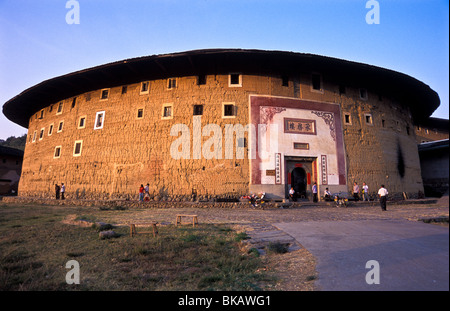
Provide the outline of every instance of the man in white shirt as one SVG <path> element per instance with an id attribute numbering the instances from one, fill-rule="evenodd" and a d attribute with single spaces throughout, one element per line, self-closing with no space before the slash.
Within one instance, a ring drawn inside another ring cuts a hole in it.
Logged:
<path id="1" fill-rule="evenodd" d="M 295 191 L 294 190 L 292 186 L 291 189 L 289 191 L 289 196 L 292 201 L 296 201 Z"/>
<path id="2" fill-rule="evenodd" d="M 369 201 L 368 185 L 364 182 L 363 183 L 363 201 Z"/>
<path id="3" fill-rule="evenodd" d="M 317 184 L 315 181 L 312 187 L 313 198 L 313 202 L 318 202 L 318 191 Z"/>
<path id="4" fill-rule="evenodd" d="M 65 187 L 64 183 L 62 183 L 60 193 L 61 191 L 61 200 L 64 200 L 65 198 Z"/>
<path id="5" fill-rule="evenodd" d="M 386 203 L 388 191 L 384 188 L 384 185 L 381 185 L 381 187 L 378 192 L 378 193 L 380 200 L 381 209 L 384 211 L 386 211 Z"/>
<path id="6" fill-rule="evenodd" d="M 324 200 L 327 201 L 332 201 L 331 195 L 332 197 L 332 195 L 328 188 L 326 188 L 326 190 L 324 192 Z"/>

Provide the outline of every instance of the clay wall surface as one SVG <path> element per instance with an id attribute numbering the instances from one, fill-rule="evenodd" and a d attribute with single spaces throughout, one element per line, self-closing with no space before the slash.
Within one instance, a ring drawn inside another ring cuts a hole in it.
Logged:
<path id="1" fill-rule="evenodd" d="M 51 103 L 42 111 L 37 111 L 30 119 L 28 135 L 19 187 L 19 196 L 49 197 L 54 195 L 54 184 L 64 182 L 66 186 L 67 197 L 83 199 L 100 198 L 137 198 L 139 185 L 149 183 L 152 197 L 165 198 L 190 199 L 193 194 L 208 198 L 220 196 L 240 196 L 249 192 L 250 172 L 250 162 L 246 145 L 244 159 L 238 159 L 233 151 L 233 159 L 225 159 L 225 136 L 222 141 L 222 151 L 219 158 L 207 159 L 203 156 L 194 160 L 195 150 L 211 151 L 208 141 L 212 133 L 205 133 L 200 142 L 192 137 L 200 117 L 202 130 L 209 124 L 218 124 L 224 136 L 225 124 L 249 124 L 249 97 L 253 94 L 298 98 L 340 105 L 346 157 L 347 181 L 349 190 L 355 179 L 361 185 L 364 180 L 374 192 L 383 182 L 391 193 L 400 192 L 416 193 L 423 191 L 419 160 L 413 125 L 408 108 L 367 90 L 367 98 L 362 99 L 358 88 L 346 88 L 344 95 L 338 84 L 328 81 L 323 77 L 322 90 L 314 90 L 311 85 L 311 75 L 306 73 L 289 79 L 288 86 L 283 86 L 281 77 L 241 75 L 241 86 L 229 86 L 229 75 L 207 75 L 206 85 L 197 85 L 197 77 L 176 77 L 176 88 L 168 88 L 168 79 L 149 81 L 149 94 L 141 94 L 141 83 L 127 85 L 126 94 L 121 86 L 82 94 L 63 100 L 63 112 L 57 113 L 59 103 Z M 170 132 L 175 124 L 185 124 L 190 132 L 189 159 L 174 159 L 169 149 L 180 134 L 171 137 Z M 223 104 L 233 104 L 235 116 L 223 118 Z M 95 129 L 96 114 L 104 111 L 103 123 L 100 129 Z M 203 105 L 203 115 L 193 117 L 194 105 Z M 172 107 L 173 117 L 163 118 L 164 107 Z M 77 143 L 81 143 L 79 156 L 73 154 Z M 85 125 L 79 128 L 81 117 L 85 117 Z M 107 89 L 108 96 L 105 100 L 100 97 Z M 60 155 L 55 157 L 55 150 L 59 146 Z M 58 131 L 60 121 L 64 123 L 62 130 Z M 142 118 L 138 117 L 138 110 L 142 108 Z M 51 123 L 54 131 L 48 133 Z M 351 119 L 346 123 L 346 114 Z M 365 120 L 369 114 L 371 122 Z"/>

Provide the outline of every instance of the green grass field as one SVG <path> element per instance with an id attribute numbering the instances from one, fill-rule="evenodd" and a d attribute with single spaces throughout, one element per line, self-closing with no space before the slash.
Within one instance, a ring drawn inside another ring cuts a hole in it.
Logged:
<path id="1" fill-rule="evenodd" d="M 98 230 L 93 227 L 83 227 L 65 224 L 60 222 L 69 215 L 77 214 L 79 219 L 98 221 L 114 218 L 114 213 L 124 213 L 128 211 L 104 211 L 100 209 L 27 205 L 4 205 L 0 206 L 0 290 L 133 290 L 169 291 L 184 290 L 264 290 L 266 284 L 274 281 L 273 277 L 264 272 L 262 260 L 253 252 L 246 254 L 240 252 L 238 244 L 244 236 L 223 225 L 214 225 L 202 224 L 195 228 L 188 226 L 176 227 L 172 225 L 160 226 L 158 237 L 147 235 L 130 236 L 128 227 L 116 227 L 112 229 L 120 236 L 109 239 L 100 239 Z M 80 266 L 80 284 L 66 284 L 66 274 L 71 270 L 65 267 L 68 260 L 77 260 Z"/>

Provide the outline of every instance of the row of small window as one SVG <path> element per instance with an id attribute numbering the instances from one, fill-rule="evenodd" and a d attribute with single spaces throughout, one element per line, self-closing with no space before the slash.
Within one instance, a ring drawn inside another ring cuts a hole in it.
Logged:
<path id="1" fill-rule="evenodd" d="M 323 92 L 323 85 L 322 78 L 321 74 L 315 73 L 311 73 L 311 86 L 312 90 Z M 228 87 L 242 87 L 242 74 L 233 73 L 228 75 Z M 168 90 L 177 88 L 177 78 L 168 78 L 167 81 L 167 88 Z M 140 94 L 148 94 L 150 82 L 146 81 L 141 83 Z M 368 98 L 368 94 L 367 89 L 363 88 L 359 88 L 359 93 L 360 99 L 367 100 Z M 205 75 L 198 75 L 197 78 L 197 85 L 206 85 L 207 76 Z M 105 100 L 109 98 L 110 89 L 102 89 L 100 99 Z M 283 75 L 281 78 L 282 82 L 282 86 L 289 87 L 289 76 Z M 341 95 L 346 94 L 346 87 L 343 85 L 339 85 L 339 94 Z M 127 86 L 122 86 L 121 94 L 127 93 Z M 381 95 L 379 95 L 379 100 L 381 100 Z"/>
<path id="2" fill-rule="evenodd" d="M 322 74 L 312 73 L 311 78 L 311 90 L 316 91 L 323 92 Z M 229 87 L 242 87 L 242 74 L 233 73 L 228 75 L 228 83 Z M 150 81 L 143 81 L 140 86 L 140 95 L 149 94 L 150 88 Z M 167 89 L 169 90 L 177 88 L 177 78 L 169 78 L 167 81 Z M 100 100 L 108 100 L 110 93 L 110 88 L 100 90 Z M 359 95 L 360 99 L 367 100 L 368 98 L 368 91 L 364 88 L 359 88 Z M 205 85 L 207 80 L 207 75 L 199 75 L 197 78 L 197 85 Z M 285 75 L 281 77 L 282 81 L 282 86 L 289 87 L 289 76 Z M 62 101 L 58 103 L 56 113 L 57 115 L 63 112 L 64 103 Z M 44 108 L 35 115 L 35 119 L 43 119 L 44 115 Z M 346 93 L 346 87 L 342 85 L 339 85 L 339 94 L 342 95 Z M 122 86 L 121 94 L 126 94 L 128 90 L 128 86 Z M 77 96 L 72 99 L 71 107 L 74 108 L 76 104 Z M 86 101 L 90 100 L 90 94 L 86 95 Z M 49 112 L 53 112 L 53 104 L 49 108 Z M 381 95 L 379 95 L 379 100 L 382 100 Z"/>
<path id="3" fill-rule="evenodd" d="M 222 103 L 222 118 L 234 118 L 237 114 L 237 107 L 236 107 L 234 102 L 224 102 L 226 103 Z M 162 119 L 171 119 L 173 116 L 173 104 L 164 104 L 163 106 L 162 115 Z M 199 116 L 203 115 L 204 109 L 204 105 L 193 105 L 193 115 L 195 116 Z M 139 109 L 138 108 L 138 113 L 137 118 L 142 118 L 143 116 L 143 108 Z"/>
<path id="4" fill-rule="evenodd" d="M 222 117 L 225 118 L 235 117 L 237 112 L 237 109 L 234 102 L 225 102 L 227 103 L 222 103 Z M 173 104 L 171 103 L 169 104 L 163 104 L 162 109 L 162 119 L 169 119 L 173 118 Z M 195 116 L 199 116 L 203 115 L 204 109 L 204 105 L 193 105 L 193 115 Z M 137 111 L 137 119 L 140 119 L 144 117 L 144 108 L 139 108 Z"/>
<path id="5" fill-rule="evenodd" d="M 364 120 L 366 125 L 373 125 L 373 119 L 371 114 L 364 114 Z M 344 124 L 348 125 L 352 125 L 351 116 L 351 114 L 349 113 L 344 113 Z M 386 120 L 382 119 L 381 121 L 381 125 L 384 129 L 386 126 Z M 399 121 L 396 121 L 396 125 L 398 130 L 400 131 L 401 130 L 400 123 Z M 410 134 L 410 127 L 408 126 L 406 126 L 406 132 L 409 136 Z"/>
<path id="6" fill-rule="evenodd" d="M 230 118 L 235 117 L 237 109 L 234 103 L 222 103 L 222 118 Z M 101 129 L 103 128 L 105 117 L 105 111 L 96 112 L 96 116 L 94 124 L 94 130 Z M 162 119 L 173 119 L 173 104 L 164 104 L 162 111 Z M 199 116 L 203 115 L 203 105 L 193 105 L 193 115 Z M 81 116 L 78 121 L 78 129 L 83 129 L 86 125 L 86 116 Z M 140 107 L 137 111 L 137 119 L 142 119 L 144 116 L 144 109 Z M 34 131 L 33 136 L 29 135 L 29 142 L 35 142 L 37 138 L 37 131 Z M 63 129 L 64 121 L 59 121 L 57 129 L 57 133 L 62 132 Z M 42 140 L 44 138 L 45 128 L 42 128 L 39 133 L 39 140 Z M 53 135 L 54 125 L 50 124 L 48 132 L 48 136 Z"/>
<path id="7" fill-rule="evenodd" d="M 230 87 L 242 87 L 242 75 L 238 74 L 230 74 L 228 80 Z M 149 94 L 149 89 L 150 81 L 141 82 L 140 90 L 140 94 Z M 110 93 L 110 88 L 100 90 L 100 100 L 108 100 Z M 177 82 L 176 78 L 171 78 L 167 80 L 167 89 L 175 89 L 177 86 Z M 198 75 L 197 78 L 197 85 L 206 85 L 206 75 Z M 62 114 L 64 105 L 64 102 L 60 101 L 58 104 L 56 112 L 57 115 Z M 43 119 L 44 115 L 44 108 L 35 114 L 35 119 Z M 121 94 L 126 94 L 129 86 L 122 86 Z M 74 108 L 77 101 L 77 97 L 73 97 L 71 107 Z M 49 108 L 49 112 L 53 112 L 53 104 Z M 88 99 L 90 100 L 90 95 Z"/>
<path id="8" fill-rule="evenodd" d="M 83 142 L 82 140 L 79 140 L 75 141 L 73 149 L 73 155 L 74 157 L 79 156 L 81 156 L 82 146 Z M 62 146 L 56 146 L 54 150 L 54 153 L 53 158 L 56 159 L 61 157 L 62 150 Z"/>
<path id="9" fill-rule="evenodd" d="M 104 121 L 105 111 L 101 111 L 96 113 L 96 117 L 94 125 L 95 130 L 104 128 L 103 127 Z M 83 116 L 79 118 L 78 123 L 78 129 L 82 129 L 85 128 L 86 124 L 86 116 Z M 29 142 L 35 142 L 37 138 L 37 131 L 34 131 L 33 136 L 29 135 Z M 57 132 L 58 133 L 62 132 L 64 123 L 64 121 L 63 120 L 58 123 Z M 39 132 L 39 140 L 42 140 L 44 138 L 45 128 L 42 128 Z M 54 129 L 54 125 L 50 124 L 48 132 L 48 136 L 52 136 Z"/>
<path id="10" fill-rule="evenodd" d="M 344 113 L 344 124 L 348 125 L 352 125 L 351 113 Z M 371 114 L 364 114 L 364 118 L 365 124 L 369 125 L 373 125 L 373 119 Z M 384 128 L 385 124 L 385 120 L 382 120 L 382 125 Z"/>
<path id="11" fill-rule="evenodd" d="M 323 92 L 323 88 L 322 75 L 318 73 L 312 73 L 311 76 L 311 89 L 314 91 L 319 92 Z M 363 88 L 359 88 L 359 98 L 363 100 L 368 100 L 368 93 L 367 89 Z M 341 84 L 339 84 L 339 95 L 343 95 L 347 93 L 345 85 Z M 282 79 L 282 85 L 285 86 L 289 86 L 289 77 L 287 76 L 283 76 Z M 382 97 L 379 93 L 378 98 L 381 102 L 382 98 Z"/>
<path id="12" fill-rule="evenodd" d="M 58 115 L 62 114 L 64 105 L 63 101 L 59 102 L 56 110 L 56 115 Z M 37 113 L 35 115 L 35 119 L 43 119 L 44 117 L 44 109 L 42 109 Z M 78 97 L 74 97 L 72 100 L 72 102 L 71 107 L 74 108 L 76 104 L 77 98 Z M 55 105 L 50 105 L 48 111 L 51 112 L 53 111 L 53 106 Z M 31 116 L 30 120 L 30 122 L 32 118 Z"/>

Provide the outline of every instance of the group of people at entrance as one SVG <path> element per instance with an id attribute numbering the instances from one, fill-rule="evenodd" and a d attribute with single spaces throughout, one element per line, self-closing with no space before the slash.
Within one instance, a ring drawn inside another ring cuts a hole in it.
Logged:
<path id="1" fill-rule="evenodd" d="M 141 202 L 145 201 L 149 201 L 150 200 L 149 187 L 149 183 L 146 183 L 148 184 L 144 187 L 142 183 L 139 189 L 139 201 Z"/>
<path id="2" fill-rule="evenodd" d="M 312 187 L 313 201 L 314 202 L 318 202 L 318 191 L 317 184 L 315 181 Z M 291 187 L 290 191 L 289 189 L 289 198 L 293 201 L 297 201 L 298 196 L 299 198 L 298 194 L 294 189 L 294 187 Z M 299 196 L 305 198 L 307 198 L 302 195 Z M 326 188 L 327 190 L 329 189 L 327 188 Z"/>
<path id="3" fill-rule="evenodd" d="M 381 185 L 381 187 L 378 191 L 378 196 L 380 201 L 381 209 L 386 212 L 386 206 L 387 196 L 388 192 L 384 185 Z M 362 201 L 370 201 L 369 192 L 369 188 L 367 184 L 363 181 L 362 192 Z M 353 190 L 353 197 L 355 201 L 361 200 L 359 195 L 360 191 L 359 185 L 354 181 Z M 318 202 L 318 191 L 317 184 L 315 181 L 311 189 L 312 190 L 313 202 Z M 325 201 L 332 201 L 334 200 L 331 193 L 327 187 L 324 192 L 324 196 L 323 197 Z M 289 198 L 294 201 L 297 201 L 297 196 L 295 191 L 293 187 L 289 191 Z"/>
<path id="4" fill-rule="evenodd" d="M 364 182 L 363 181 L 362 191 L 363 201 L 370 201 L 369 194 L 369 189 L 368 185 Z M 354 182 L 353 189 L 353 196 L 356 202 L 360 200 L 359 194 L 360 190 L 358 183 L 357 185 L 357 182 Z"/>
<path id="5" fill-rule="evenodd" d="M 380 201 L 381 209 L 386 212 L 386 206 L 387 196 L 388 192 L 384 185 L 381 185 L 380 189 L 378 191 L 378 196 Z M 363 184 L 362 189 L 363 201 L 370 201 L 369 194 L 369 190 L 368 186 L 364 181 Z M 353 196 L 355 200 L 356 201 L 360 200 L 359 195 L 359 187 L 356 181 L 355 180 L 353 187 Z"/>
<path id="6" fill-rule="evenodd" d="M 315 181 L 312 187 L 313 202 L 318 202 L 318 191 L 317 184 Z M 291 189 L 289 191 L 289 197 L 291 200 L 296 201 L 297 199 L 297 195 L 293 187 L 291 187 Z M 329 199 L 327 198 L 331 198 L 331 194 L 328 190 L 328 188 L 326 188 L 324 195 L 324 199 L 327 200 Z"/>
<path id="7" fill-rule="evenodd" d="M 60 187 L 58 184 L 55 184 L 55 193 L 56 199 L 59 199 L 64 200 L 65 198 L 65 186 L 62 182 Z"/>

